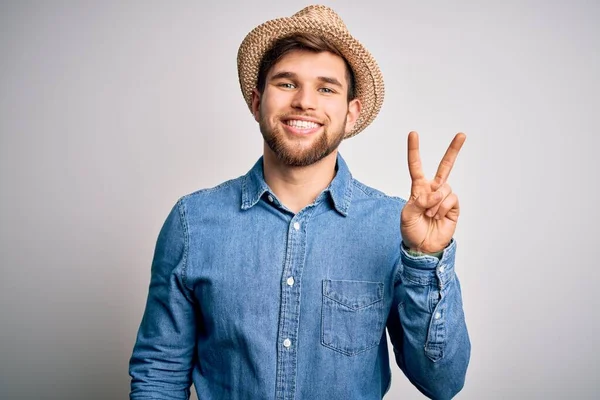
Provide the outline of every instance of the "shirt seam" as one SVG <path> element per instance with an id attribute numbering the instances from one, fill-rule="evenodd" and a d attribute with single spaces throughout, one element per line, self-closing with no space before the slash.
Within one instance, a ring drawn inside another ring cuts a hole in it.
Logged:
<path id="1" fill-rule="evenodd" d="M 243 176 L 241 177 L 235 178 L 221 183 L 213 187 L 209 188 L 203 188 L 192 192 L 182 197 L 181 200 L 186 200 L 189 198 L 206 193 L 210 193 L 218 191 L 229 187 L 235 184 L 243 178 Z"/>
<path id="2" fill-rule="evenodd" d="M 188 285 L 187 269 L 188 265 L 189 239 L 189 233 L 184 202 L 184 198 L 181 198 L 178 203 L 179 218 L 183 231 L 184 249 L 181 272 L 181 280 L 185 288 L 191 291 L 192 290 Z"/>

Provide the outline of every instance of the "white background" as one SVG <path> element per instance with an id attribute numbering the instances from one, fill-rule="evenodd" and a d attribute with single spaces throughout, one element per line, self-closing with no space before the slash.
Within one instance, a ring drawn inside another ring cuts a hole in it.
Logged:
<path id="1" fill-rule="evenodd" d="M 151 259 L 157 234 L 170 208 L 181 195 L 244 174 L 262 153 L 262 138 L 239 92 L 236 67 L 237 48 L 248 31 L 265 20 L 293 14 L 309 3 L 272 1 L 106 2 L 79 1 L 16 2 L 2 1 L 0 8 L 0 399 L 126 399 L 129 390 L 128 363 L 147 294 Z M 454 133 L 464 131 L 468 137 L 449 180 L 461 200 L 462 212 L 456 236 L 458 244 L 457 263 L 473 350 L 465 388 L 457 399 L 590 399 L 599 397 L 598 246 L 599 202 L 600 4 L 593 1 L 472 2 L 467 1 L 327 1 L 341 16 L 354 35 L 372 51 L 384 74 L 387 95 L 380 115 L 368 129 L 342 144 L 341 151 L 356 178 L 392 195 L 409 196 L 409 179 L 406 164 L 406 136 L 411 129 L 420 132 L 424 168 L 431 177 Z M 423 399 L 394 364 L 390 399 Z"/>

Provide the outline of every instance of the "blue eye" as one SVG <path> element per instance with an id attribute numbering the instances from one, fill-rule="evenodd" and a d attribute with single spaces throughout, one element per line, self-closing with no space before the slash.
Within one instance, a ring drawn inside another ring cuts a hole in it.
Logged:
<path id="1" fill-rule="evenodd" d="M 285 88 L 287 88 L 291 89 L 295 87 L 295 85 L 291 83 L 280 83 L 278 86 Z"/>
<path id="2" fill-rule="evenodd" d="M 325 93 L 335 93 L 332 89 L 328 88 L 320 88 L 319 90 Z"/>

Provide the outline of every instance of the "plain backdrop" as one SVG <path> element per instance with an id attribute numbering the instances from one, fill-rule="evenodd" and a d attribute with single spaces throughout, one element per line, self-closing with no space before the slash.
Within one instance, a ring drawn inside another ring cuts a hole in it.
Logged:
<path id="1" fill-rule="evenodd" d="M 36 1 L 1 1 L 0 7 L 0 399 L 117 399 L 129 396 L 128 364 L 147 295 L 152 254 L 159 229 L 175 201 L 184 194 L 245 174 L 262 152 L 262 137 L 240 94 L 235 61 L 239 44 L 251 29 L 265 20 L 294 14 L 309 3 L 298 1 Z M 457 272 L 461 281 L 473 351 L 465 387 L 457 399 L 592 399 L 600 397 L 598 283 L 599 211 L 600 3 L 593 1 L 370 1 L 327 1 L 377 59 L 384 74 L 387 95 L 379 117 L 363 133 L 342 143 L 341 151 L 356 178 L 391 195 L 408 197 L 410 184 L 406 162 L 406 137 L 410 130 L 419 131 L 425 172 L 431 176 L 454 134 L 462 130 L 468 137 L 449 180 L 461 200 L 462 212 L 457 231 Z M 386 399 L 423 399 L 394 364 L 392 387 Z"/>

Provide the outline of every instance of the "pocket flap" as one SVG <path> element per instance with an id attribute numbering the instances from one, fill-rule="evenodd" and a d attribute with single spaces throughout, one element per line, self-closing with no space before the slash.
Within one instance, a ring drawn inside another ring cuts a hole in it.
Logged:
<path id="1" fill-rule="evenodd" d="M 383 283 L 379 282 L 340 280 L 323 280 L 323 295 L 347 307 L 355 310 L 366 307 L 383 299 Z"/>

